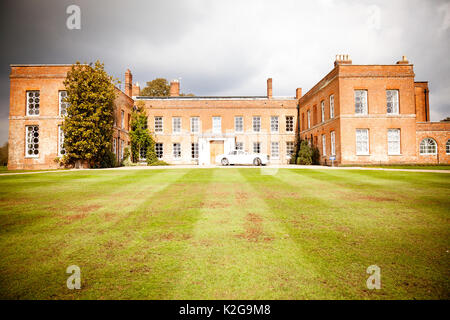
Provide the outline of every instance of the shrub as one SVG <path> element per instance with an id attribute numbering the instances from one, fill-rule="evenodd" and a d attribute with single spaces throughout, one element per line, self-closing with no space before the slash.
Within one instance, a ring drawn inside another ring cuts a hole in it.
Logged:
<path id="1" fill-rule="evenodd" d="M 103 155 L 99 160 L 98 165 L 94 166 L 96 167 L 101 168 L 109 168 L 116 167 L 117 165 L 116 156 L 112 151 L 108 150 L 106 150 Z"/>
<path id="2" fill-rule="evenodd" d="M 312 153 L 313 153 L 311 148 L 306 141 L 302 141 L 300 147 L 300 148 L 297 159 L 297 164 L 302 165 L 311 165 L 312 163 Z"/>
<path id="3" fill-rule="evenodd" d="M 312 164 L 317 165 L 321 164 L 320 163 L 320 152 L 317 146 L 314 146 L 312 149 Z"/>
<path id="4" fill-rule="evenodd" d="M 150 163 L 147 164 L 150 166 L 158 166 L 169 165 L 169 164 L 161 160 L 157 160 L 157 161 Z"/>

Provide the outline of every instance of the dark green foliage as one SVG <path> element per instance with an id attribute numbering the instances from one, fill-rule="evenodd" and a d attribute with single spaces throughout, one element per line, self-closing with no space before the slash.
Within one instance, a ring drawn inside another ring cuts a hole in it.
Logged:
<path id="1" fill-rule="evenodd" d="M 69 104 L 63 127 L 65 137 L 64 142 L 66 153 L 62 160 L 64 164 L 73 165 L 77 161 L 86 161 L 92 167 L 103 167 L 106 163 L 110 163 L 110 155 L 113 127 L 113 104 L 116 97 L 115 86 L 115 80 L 105 72 L 103 64 L 98 61 L 93 65 L 83 65 L 77 62 L 68 73 L 64 83 L 68 95 L 66 100 Z"/>
<path id="2" fill-rule="evenodd" d="M 153 80 L 146 83 L 147 86 L 141 90 L 140 95 L 145 96 L 169 96 L 170 88 L 170 86 L 167 80 L 163 78 L 157 78 Z"/>
<path id="3" fill-rule="evenodd" d="M 320 152 L 317 146 L 313 146 L 312 149 L 312 164 L 316 165 L 320 165 Z"/>
<path id="4" fill-rule="evenodd" d="M 95 167 L 102 168 L 107 168 L 116 167 L 117 165 L 116 156 L 111 150 L 107 150 L 104 156 L 100 159 L 99 163 L 95 165 Z"/>
<path id="5" fill-rule="evenodd" d="M 6 166 L 8 161 L 8 142 L 7 142 L 1 147 L 0 148 L 0 166 Z"/>
<path id="6" fill-rule="evenodd" d="M 300 151 L 299 151 L 296 163 L 300 165 L 311 165 L 312 163 L 312 155 L 313 153 L 311 148 L 307 142 L 308 141 L 302 141 L 300 147 Z"/>
<path id="7" fill-rule="evenodd" d="M 155 143 L 148 128 L 147 124 L 148 118 L 145 112 L 143 101 L 139 101 L 137 106 L 133 111 L 131 121 L 130 142 L 131 140 L 131 159 L 133 163 L 139 162 L 140 154 L 142 150 L 146 151 L 146 155 L 147 163 L 151 163 L 158 160 L 155 151 Z"/>

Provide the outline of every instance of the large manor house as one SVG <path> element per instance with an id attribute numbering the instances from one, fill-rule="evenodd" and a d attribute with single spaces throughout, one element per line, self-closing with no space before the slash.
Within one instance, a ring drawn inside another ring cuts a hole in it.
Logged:
<path id="1" fill-rule="evenodd" d="M 170 97 L 141 97 L 139 84 L 133 83 L 131 71 L 126 70 L 124 91 L 118 90 L 114 106 L 115 110 L 112 149 L 120 162 L 124 154 L 124 148 L 130 145 L 129 134 L 132 109 L 138 101 L 143 101 L 148 118 L 148 125 L 156 142 L 155 146 L 157 157 L 171 164 L 189 164 L 208 165 L 215 164 L 215 156 L 235 150 L 242 150 L 252 153 L 268 153 L 271 164 L 287 164 L 293 152 L 297 133 L 320 151 L 320 162 L 324 165 L 392 164 L 415 163 L 450 164 L 450 122 L 430 122 L 429 83 L 415 80 L 413 65 L 404 57 L 393 65 L 356 65 L 345 55 L 338 55 L 334 63 L 334 68 L 303 96 L 301 88 L 297 88 L 293 97 L 278 97 L 273 95 L 271 78 L 267 79 L 267 94 L 260 96 L 180 96 L 180 84 L 176 79 L 170 83 Z M 8 169 L 42 169 L 59 167 L 56 159 L 64 155 L 64 135 L 61 128 L 66 112 L 64 80 L 72 65 L 16 65 L 11 65 L 10 82 L 9 143 Z"/>

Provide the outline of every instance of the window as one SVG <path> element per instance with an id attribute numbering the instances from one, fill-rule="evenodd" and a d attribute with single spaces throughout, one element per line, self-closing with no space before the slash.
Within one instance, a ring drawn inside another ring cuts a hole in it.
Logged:
<path id="1" fill-rule="evenodd" d="M 39 115 L 40 103 L 40 91 L 28 91 L 26 92 L 27 96 L 27 115 L 30 116 L 34 116 Z"/>
<path id="2" fill-rule="evenodd" d="M 279 156 L 279 142 L 271 142 L 271 157 L 274 158 L 278 158 Z"/>
<path id="3" fill-rule="evenodd" d="M 172 119 L 172 132 L 175 133 L 181 133 L 181 118 L 179 117 L 175 117 L 173 118 Z"/>
<path id="4" fill-rule="evenodd" d="M 369 153 L 369 130 L 367 129 L 356 129 L 356 154 L 359 155 L 368 155 Z"/>
<path id="5" fill-rule="evenodd" d="M 139 159 L 140 161 L 144 161 L 146 160 L 147 148 L 143 147 L 144 148 L 140 148 L 139 153 Z"/>
<path id="6" fill-rule="evenodd" d="M 422 140 L 420 144 L 420 154 L 425 155 L 426 155 L 433 154 L 431 155 L 437 154 L 437 145 L 435 140 L 430 138 L 426 138 Z"/>
<path id="7" fill-rule="evenodd" d="M 243 132 L 243 117 L 241 116 L 236 116 L 235 119 L 235 132 Z"/>
<path id="8" fill-rule="evenodd" d="M 198 143 L 192 143 L 191 146 L 191 155 L 192 159 L 198 159 L 199 157 L 199 148 Z"/>
<path id="9" fill-rule="evenodd" d="M 117 138 L 113 138 L 113 153 L 116 154 L 117 152 Z"/>
<path id="10" fill-rule="evenodd" d="M 447 139 L 446 146 L 446 154 L 450 154 L 450 138 L 448 141 Z"/>
<path id="11" fill-rule="evenodd" d="M 243 142 L 236 142 L 236 144 L 235 149 L 238 150 L 243 151 L 244 149 Z"/>
<path id="12" fill-rule="evenodd" d="M 120 160 L 123 160 L 124 154 L 124 142 L 123 140 L 119 140 L 120 144 Z"/>
<path id="13" fill-rule="evenodd" d="M 199 117 L 192 117 L 191 120 L 191 133 L 199 133 Z"/>
<path id="14" fill-rule="evenodd" d="M 321 122 L 324 122 L 325 120 L 325 103 L 323 100 L 321 103 Z"/>
<path id="15" fill-rule="evenodd" d="M 123 109 L 121 112 L 121 128 L 124 129 L 125 125 L 124 126 L 125 120 L 125 115 Z"/>
<path id="16" fill-rule="evenodd" d="M 64 142 L 64 132 L 62 126 L 58 126 L 58 155 L 61 157 L 65 155 Z"/>
<path id="17" fill-rule="evenodd" d="M 253 145 L 253 153 L 259 153 L 261 152 L 260 143 L 261 142 L 254 142 Z"/>
<path id="18" fill-rule="evenodd" d="M 398 90 L 386 90 L 387 112 L 387 114 L 398 114 L 399 112 L 399 100 Z"/>
<path id="19" fill-rule="evenodd" d="M 293 155 L 294 151 L 294 142 L 292 141 L 287 141 L 286 144 L 286 156 L 289 158 Z"/>
<path id="20" fill-rule="evenodd" d="M 326 136 L 324 133 L 322 136 L 322 156 L 326 156 Z"/>
<path id="21" fill-rule="evenodd" d="M 292 116 L 286 116 L 286 132 L 294 132 L 294 117 Z"/>
<path id="22" fill-rule="evenodd" d="M 310 110 L 308 110 L 307 113 L 307 128 L 309 129 L 311 125 Z"/>
<path id="23" fill-rule="evenodd" d="M 335 132 L 333 131 L 330 133 L 331 137 L 331 155 L 334 156 L 336 155 L 335 148 Z"/>
<path id="24" fill-rule="evenodd" d="M 38 157 L 39 155 L 39 126 L 26 126 L 26 157 Z"/>
<path id="25" fill-rule="evenodd" d="M 158 116 L 154 118 L 154 123 L 155 133 L 162 133 L 163 131 L 163 117 L 159 116 Z"/>
<path id="26" fill-rule="evenodd" d="M 279 131 L 279 127 L 278 116 L 271 116 L 271 132 L 277 132 Z"/>
<path id="27" fill-rule="evenodd" d="M 258 116 L 254 116 L 253 119 L 253 123 L 252 128 L 253 126 L 253 132 L 260 132 L 261 128 L 261 118 Z"/>
<path id="28" fill-rule="evenodd" d="M 334 118 L 334 95 L 330 95 L 329 100 L 330 106 L 329 104 L 330 110 L 330 119 Z"/>
<path id="29" fill-rule="evenodd" d="M 67 91 L 59 91 L 59 115 L 62 116 L 66 116 L 67 114 L 67 108 L 69 105 L 69 103 L 64 101 L 67 97 Z"/>
<path id="30" fill-rule="evenodd" d="M 400 129 L 388 129 L 388 154 L 391 155 L 399 155 L 400 153 Z"/>
<path id="31" fill-rule="evenodd" d="M 355 114 L 362 114 L 364 115 L 368 113 L 367 104 L 367 90 L 355 90 Z"/>
<path id="32" fill-rule="evenodd" d="M 177 159 L 181 158 L 181 147 L 180 143 L 174 143 L 173 146 L 173 156 L 176 160 Z"/>
<path id="33" fill-rule="evenodd" d="M 213 117 L 213 133 L 217 133 L 218 134 L 222 132 L 221 127 L 221 117 Z"/>
<path id="34" fill-rule="evenodd" d="M 162 159 L 163 157 L 163 143 L 155 143 L 155 152 L 158 159 Z"/>

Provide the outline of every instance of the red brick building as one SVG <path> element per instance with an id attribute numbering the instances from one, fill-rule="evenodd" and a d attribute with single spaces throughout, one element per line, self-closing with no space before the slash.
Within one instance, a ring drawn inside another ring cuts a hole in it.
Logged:
<path id="1" fill-rule="evenodd" d="M 450 123 L 430 122 L 429 94 L 427 82 L 416 82 L 413 67 L 405 58 L 393 65 L 353 65 L 347 56 L 339 56 L 330 72 L 302 97 L 300 88 L 293 97 L 277 97 L 272 95 L 272 79 L 267 79 L 267 94 L 263 96 L 191 97 L 179 96 L 180 84 L 177 80 L 171 82 L 170 97 L 140 97 L 140 87 L 133 83 L 131 71 L 127 70 L 125 74 L 125 92 L 118 90 L 115 102 L 115 119 L 113 139 L 113 150 L 119 161 L 122 157 L 124 147 L 130 144 L 128 133 L 133 105 L 138 101 L 144 101 L 148 118 L 148 126 L 155 136 L 157 156 L 170 164 L 213 164 L 215 155 L 235 149 L 258 153 L 268 153 L 271 164 L 287 164 L 294 146 L 296 130 L 300 130 L 300 136 L 319 148 L 322 164 L 330 164 L 330 156 L 338 164 L 450 163 Z M 57 167 L 56 158 L 63 154 L 61 127 L 63 121 L 65 105 L 61 100 L 65 94 L 63 82 L 71 65 L 11 65 L 10 84 L 9 169 L 40 169 Z"/>

